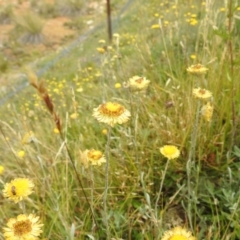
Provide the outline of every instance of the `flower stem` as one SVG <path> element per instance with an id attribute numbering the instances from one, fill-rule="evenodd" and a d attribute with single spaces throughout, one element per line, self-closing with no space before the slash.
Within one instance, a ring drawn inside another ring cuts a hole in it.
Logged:
<path id="1" fill-rule="evenodd" d="M 92 165 L 90 170 L 91 172 L 91 206 L 93 206 L 93 197 L 94 183 L 94 179 L 93 170 Z M 96 225 L 95 224 L 94 220 L 93 218 L 92 228 L 92 232 L 93 234 Z M 95 214 L 94 211 L 94 207 L 93 210 L 93 214 Z"/>
<path id="2" fill-rule="evenodd" d="M 139 163 L 138 148 L 137 138 L 138 126 L 138 120 L 139 104 L 138 106 L 139 99 L 137 99 L 136 108 L 135 116 L 134 121 L 134 140 L 135 156 L 135 161 L 138 168 L 139 174 L 140 172 L 140 168 L 139 170 L 140 166 Z M 138 95 L 137 98 L 139 97 Z"/>
<path id="3" fill-rule="evenodd" d="M 199 120 L 200 108 L 200 100 L 198 100 L 197 105 L 196 115 L 194 124 L 192 133 L 191 138 L 191 152 L 190 152 L 192 160 L 193 160 L 193 165 L 195 165 L 195 161 L 196 155 L 195 157 L 196 145 L 198 129 Z"/>
<path id="4" fill-rule="evenodd" d="M 168 167 L 169 163 L 169 159 L 168 159 L 164 170 L 162 174 L 162 179 L 160 185 L 159 190 L 155 204 L 155 213 L 157 219 L 158 217 L 158 208 L 157 210 L 159 200 L 161 195 L 163 184 L 165 177 Z"/>
<path id="5" fill-rule="evenodd" d="M 232 117 L 231 115 L 232 121 L 231 139 L 230 146 L 230 150 L 231 152 L 234 144 L 235 144 L 236 140 L 236 126 L 237 128 L 236 119 L 236 103 L 235 99 L 236 99 L 235 95 L 236 89 L 235 91 L 234 76 L 234 63 L 233 58 L 234 60 L 233 49 L 233 43 L 232 38 L 233 22 L 234 18 L 233 17 L 233 0 L 229 0 L 228 17 L 228 32 L 229 36 L 227 44 L 228 44 L 229 60 L 230 73 L 231 83 L 231 103 Z"/>
<path id="6" fill-rule="evenodd" d="M 105 174 L 105 186 L 103 199 L 104 209 L 104 222 L 106 226 L 106 230 L 107 238 L 105 239 L 109 240 L 110 238 L 110 231 L 108 221 L 108 216 L 107 199 L 108 195 L 109 181 L 109 170 L 110 152 L 110 145 L 111 131 L 111 127 L 109 127 L 108 130 L 107 138 L 106 151 L 106 157 Z"/>
<path id="7" fill-rule="evenodd" d="M 19 204 L 20 209 L 21 209 L 24 215 L 26 212 L 25 202 L 24 201 L 20 201 Z"/>
<path id="8" fill-rule="evenodd" d="M 196 113 L 195 120 L 192 131 L 191 138 L 191 144 L 189 156 L 186 166 L 187 176 L 187 180 L 188 198 L 188 206 L 187 213 L 190 226 L 193 232 L 192 215 L 192 196 L 194 192 L 193 191 L 191 185 L 191 176 L 192 168 L 196 167 L 195 166 L 195 162 L 196 156 L 195 157 L 196 145 L 197 137 L 199 120 L 200 106 L 200 101 L 198 100 Z"/>

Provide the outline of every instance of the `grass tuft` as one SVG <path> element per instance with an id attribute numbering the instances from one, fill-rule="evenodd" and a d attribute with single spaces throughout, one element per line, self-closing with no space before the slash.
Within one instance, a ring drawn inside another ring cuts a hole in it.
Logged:
<path id="1" fill-rule="evenodd" d="M 185 0 L 173 1 L 135 1 L 117 20 L 111 45 L 107 41 L 106 29 L 101 27 L 94 31 L 86 40 L 81 42 L 38 79 L 31 69 L 27 76 L 37 93 L 32 88 L 28 88 L 13 101 L 1 108 L 0 135 L 1 143 L 0 148 L 2 158 L 1 179 L 3 185 L 15 178 L 29 178 L 35 185 L 32 195 L 24 200 L 24 206 L 18 207 L 4 198 L 2 202 L 1 220 L 4 225 L 6 220 L 23 212 L 36 214 L 44 225 L 41 237 L 48 239 L 155 239 L 159 240 L 182 239 L 231 240 L 240 239 L 239 217 L 240 194 L 239 187 L 240 178 L 239 115 L 239 54 L 238 17 L 240 10 L 237 1 L 214 1 Z M 58 55 L 48 56 L 35 67 L 40 68 Z M 117 0 L 113 3 L 116 8 L 126 2 Z"/>

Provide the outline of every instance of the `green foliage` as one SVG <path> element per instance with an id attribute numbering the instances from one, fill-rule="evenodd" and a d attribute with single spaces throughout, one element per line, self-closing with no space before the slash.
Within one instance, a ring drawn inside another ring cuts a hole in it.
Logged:
<path id="1" fill-rule="evenodd" d="M 9 24 L 11 22 L 13 15 L 13 9 L 11 4 L 9 4 L 5 6 L 1 9 L 0 10 L 0 24 Z"/>
<path id="2" fill-rule="evenodd" d="M 85 1 L 83 0 L 61 0 L 59 3 L 59 13 L 64 16 L 72 17 L 75 16 L 79 16 L 79 15 L 82 11 L 85 5 Z"/>
<path id="3" fill-rule="evenodd" d="M 55 123 L 52 119 L 55 115 L 46 109 L 46 94 L 38 94 L 29 88 L 11 104 L 2 110 L 1 132 L 3 164 L 8 174 L 3 175 L 3 181 L 22 175 L 32 177 L 36 186 L 35 192 L 26 203 L 26 211 L 38 213 L 44 224 L 43 238 L 55 239 L 108 239 L 107 231 L 112 239 L 161 239 L 165 231 L 177 225 L 188 228 L 197 239 L 215 240 L 238 239 L 240 235 L 239 218 L 240 193 L 239 189 L 240 149 L 237 139 L 239 130 L 239 109 L 235 103 L 239 104 L 239 73 L 237 69 L 238 57 L 238 36 L 228 32 L 224 26 L 229 17 L 218 9 L 225 7 L 217 0 L 209 6 L 200 1 L 171 1 L 163 2 L 157 1 L 136 1 L 119 22 L 119 26 L 111 44 L 106 41 L 106 30 L 101 28 L 76 47 L 64 58 L 43 76 L 47 90 L 62 125 L 62 136 L 57 132 Z M 114 127 L 108 136 L 109 127 L 96 121 L 92 116 L 94 108 L 107 101 L 118 102 L 126 107 L 132 113 L 129 122 Z M 202 108 L 207 102 L 193 97 L 192 90 L 199 87 L 212 91 L 213 97 L 209 99 L 214 109 L 211 121 L 204 121 Z M 110 168 L 106 172 L 106 164 L 86 167 L 83 163 L 83 152 L 87 149 L 97 149 L 105 153 Z M 149 88 L 144 92 L 133 93 L 127 86 L 128 79 L 136 75 L 143 76 L 151 81 Z M 180 157 L 169 161 L 159 152 L 159 148 L 165 145 L 176 145 L 181 153 Z M 198 62 L 208 67 L 207 74 L 198 76 L 187 73 L 186 68 Z M 12 208 L 4 201 L 2 214 L 4 219 L 22 212 L 17 208 Z M 22 146 L 21 139 L 28 130 L 34 131 L 37 141 Z M 104 194 L 108 172 L 107 212 L 104 206 Z M 86 194 L 86 199 L 77 179 L 73 166 L 76 168 Z M 234 67 L 229 60 L 229 53 L 234 55 Z M 25 157 L 18 156 L 19 150 L 24 150 Z M 230 39 L 233 45 L 233 53 L 229 49 Z M 96 222 L 91 214 L 89 203 L 93 211 Z M 122 84 L 120 88 L 115 88 L 116 83 Z M 116 6 L 123 2 L 115 0 Z M 75 2 L 68 2 L 74 6 Z"/>
<path id="4" fill-rule="evenodd" d="M 31 13 L 28 13 L 21 16 L 16 17 L 15 21 L 17 25 L 25 31 L 30 33 L 32 34 L 36 34 L 41 33 L 44 25 L 43 21 L 35 14 Z"/>
<path id="5" fill-rule="evenodd" d="M 57 16 L 56 6 L 53 4 L 46 2 L 41 2 L 38 8 L 39 8 L 38 12 L 41 16 L 49 18 L 52 17 L 52 18 Z"/>
<path id="6" fill-rule="evenodd" d="M 86 25 L 83 19 L 78 17 L 74 17 L 76 18 L 71 19 L 71 22 L 67 22 L 65 25 L 65 26 L 71 28 L 69 29 L 74 29 L 79 31 L 80 30 L 84 29 L 85 25 Z"/>
<path id="7" fill-rule="evenodd" d="M 3 56 L 5 55 L 0 55 L 0 71 L 3 72 L 7 71 L 8 67 L 9 67 L 9 63 L 7 59 L 5 59 L 7 58 Z"/>
<path id="8" fill-rule="evenodd" d="M 20 16 L 16 16 L 15 19 L 16 27 L 19 31 L 25 33 L 21 36 L 20 41 L 20 42 L 34 44 L 44 43 L 44 37 L 42 33 L 43 28 L 44 26 L 44 22 L 40 19 L 38 15 L 30 12 Z"/>

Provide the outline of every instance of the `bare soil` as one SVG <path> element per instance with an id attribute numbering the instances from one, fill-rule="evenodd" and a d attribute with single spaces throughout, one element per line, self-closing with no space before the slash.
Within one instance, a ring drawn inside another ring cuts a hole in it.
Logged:
<path id="1" fill-rule="evenodd" d="M 37 55 L 42 57 L 47 55 L 49 52 L 57 50 L 67 43 L 65 39 L 73 39 L 76 34 L 76 30 L 71 29 L 66 27 L 66 23 L 70 22 L 72 20 L 67 17 L 55 17 L 48 19 L 44 19 L 44 23 L 43 34 L 46 40 L 45 44 L 32 45 L 30 44 L 21 46 L 21 50 L 26 54 L 31 53 L 34 51 Z M 10 40 L 10 36 L 11 32 L 15 26 L 13 21 L 10 24 L 0 25 L 0 54 L 7 58 L 8 61 L 13 61 L 19 56 L 14 56 L 14 51 L 11 50 L 11 48 L 5 48 L 6 43 Z M 13 69 L 8 69 L 6 73 L 0 73 L 0 94 L 6 92 L 9 85 L 16 84 L 19 77 L 19 72 L 21 72 L 18 66 L 10 67 Z M 14 12 L 14 15 L 24 14 L 26 12 L 33 11 L 30 6 L 30 1 L 24 0 L 0 0 L 0 9 L 4 7 L 7 4 L 12 4 Z M 90 8 L 97 14 L 100 9 L 103 9 L 104 1 L 88 1 L 88 7 Z M 54 4 L 55 0 L 44 0 L 49 3 Z M 33 59 L 34 62 L 37 59 Z M 27 62 L 23 64 L 27 64 Z"/>

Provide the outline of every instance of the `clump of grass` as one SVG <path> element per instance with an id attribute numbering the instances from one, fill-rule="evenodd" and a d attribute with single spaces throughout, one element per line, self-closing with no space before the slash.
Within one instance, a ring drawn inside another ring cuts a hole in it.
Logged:
<path id="1" fill-rule="evenodd" d="M 7 131 L 1 136 L 10 152 L 17 153 L 20 148 L 24 148 L 25 154 L 18 154 L 19 166 L 39 181 L 39 190 L 32 202 L 34 209 L 40 209 L 45 219 L 44 237 L 55 239 L 67 238 L 72 239 L 159 239 L 163 240 L 176 239 L 234 240 L 240 238 L 239 213 L 240 200 L 239 183 L 240 153 L 239 146 L 232 147 L 231 134 L 239 132 L 239 125 L 233 126 L 232 115 L 239 119 L 239 111 L 230 110 L 233 99 L 239 105 L 239 93 L 234 91 L 236 98 L 232 99 L 231 93 L 234 81 L 234 89 L 239 89 L 239 72 L 235 62 L 238 58 L 238 37 L 226 32 L 224 35 L 213 33 L 212 24 L 224 29 L 226 20 L 232 15 L 217 10 L 223 8 L 220 1 L 203 1 L 181 1 L 167 1 L 163 2 L 154 1 L 135 1 L 135 5 L 123 20 L 122 25 L 118 32 L 113 35 L 113 41 L 111 47 L 105 42 L 106 35 L 93 35 L 82 45 L 59 63 L 53 70 L 48 72 L 47 88 L 40 82 L 30 81 L 40 94 L 47 107 L 48 111 L 42 107 L 40 97 L 29 90 L 14 107 L 9 107 L 3 115 L 9 118 L 7 123 L 0 122 Z M 21 146 L 17 133 L 22 134 L 23 130 L 33 130 L 38 141 L 33 145 Z M 119 117 L 119 124 L 110 129 L 105 125 L 108 116 L 112 122 L 123 113 L 124 109 L 112 102 L 119 102 L 131 112 L 131 117 L 126 124 L 123 117 Z M 16 165 L 6 153 L 3 163 L 9 167 L 9 174 L 14 174 L 12 169 L 16 169 Z M 106 160 L 105 171 L 103 166 L 96 164 L 103 154 L 93 149 L 105 149 Z M 73 169 L 71 165 L 75 167 L 83 184 L 83 188 L 75 181 Z M 233 64 L 229 60 L 229 45 L 227 39 L 231 40 Z M 94 214 L 89 214 L 89 208 L 83 194 L 84 189 Z M 142 83 L 145 91 L 136 91 L 136 87 L 141 90 Z M 90 159 L 93 164 L 84 165 Z M 222 17 L 220 24 L 218 20 L 219 13 Z M 96 112 L 100 123 L 95 120 Z M 48 119 L 53 116 L 54 123 Z M 200 10 L 202 17 L 197 18 Z M 70 154 L 73 161 L 70 166 Z M 148 78 L 152 83 L 144 81 Z M 93 150 L 81 152 L 85 149 Z"/>
<path id="2" fill-rule="evenodd" d="M 53 18 L 57 16 L 56 6 L 55 5 L 44 1 L 43 3 L 42 1 L 38 7 L 38 13 L 42 16 L 48 18 Z"/>
<path id="3" fill-rule="evenodd" d="M 7 24 L 11 23 L 13 15 L 13 9 L 11 4 L 9 4 L 7 5 L 0 10 L 0 24 Z"/>
<path id="4" fill-rule="evenodd" d="M 26 44 L 37 44 L 44 43 L 45 38 L 42 32 L 43 31 L 44 23 L 42 19 L 37 15 L 29 12 L 23 15 L 15 17 L 16 28 L 19 29 L 20 32 L 23 32 L 22 36 L 17 40 L 20 42 Z"/>
<path id="5" fill-rule="evenodd" d="M 59 4 L 59 11 L 60 15 L 71 17 L 79 15 L 82 12 L 85 5 L 85 1 L 83 0 L 61 0 Z"/>
<path id="6" fill-rule="evenodd" d="M 0 71 L 2 72 L 6 72 L 9 67 L 9 63 L 7 59 L 5 59 L 7 58 L 3 56 L 5 55 L 0 55 Z"/>
<path id="7" fill-rule="evenodd" d="M 66 26 L 71 29 L 75 29 L 79 31 L 80 30 L 82 30 L 85 26 L 86 25 L 83 18 L 76 17 L 74 18 L 69 22 L 65 23 L 65 27 Z"/>

